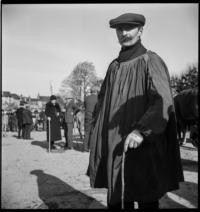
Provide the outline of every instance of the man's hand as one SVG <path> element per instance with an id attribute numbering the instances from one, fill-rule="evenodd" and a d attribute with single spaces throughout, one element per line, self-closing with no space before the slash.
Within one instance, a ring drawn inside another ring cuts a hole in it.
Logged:
<path id="1" fill-rule="evenodd" d="M 125 153 L 128 149 L 128 147 L 131 148 L 136 148 L 140 146 L 143 140 L 143 136 L 136 130 L 135 130 L 129 134 L 126 139 L 124 145 L 124 151 Z"/>

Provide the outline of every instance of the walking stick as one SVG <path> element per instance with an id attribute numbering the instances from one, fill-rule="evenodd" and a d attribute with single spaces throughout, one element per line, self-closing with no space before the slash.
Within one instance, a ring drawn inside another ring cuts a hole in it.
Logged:
<path id="1" fill-rule="evenodd" d="M 48 127 L 49 135 L 49 146 L 48 151 L 50 154 L 51 150 L 51 132 L 50 125 L 51 117 L 48 117 L 49 129 Z"/>
<path id="2" fill-rule="evenodd" d="M 124 172 L 125 158 L 125 151 L 123 151 L 122 160 L 121 175 L 122 186 L 121 199 L 121 208 L 124 209 L 124 197 L 125 185 L 124 176 Z"/>

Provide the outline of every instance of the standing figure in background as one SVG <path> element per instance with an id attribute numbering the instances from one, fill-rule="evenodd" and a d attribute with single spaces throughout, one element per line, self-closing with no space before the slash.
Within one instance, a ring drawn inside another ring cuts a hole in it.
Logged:
<path id="1" fill-rule="evenodd" d="M 97 102 L 97 90 L 95 90 L 94 88 L 89 90 L 88 96 L 85 97 L 84 105 L 85 109 L 85 115 L 84 128 L 85 132 L 84 145 L 84 151 L 89 151 L 89 145 L 90 147 L 89 140 L 89 136 L 92 124 L 93 116 L 94 109 Z"/>
<path id="2" fill-rule="evenodd" d="M 13 127 L 13 131 L 16 132 L 17 130 L 17 119 L 16 112 L 17 111 L 13 110 L 13 115 L 12 119 Z"/>
<path id="3" fill-rule="evenodd" d="M 43 131 L 46 130 L 46 121 L 45 110 L 44 112 L 43 108 L 39 115 L 40 117 L 40 121 L 42 125 L 42 129 Z"/>
<path id="4" fill-rule="evenodd" d="M 33 123 L 32 116 L 32 112 L 30 110 L 30 106 L 28 105 L 27 104 L 23 112 L 23 124 L 25 129 L 24 138 L 24 139 L 29 140 L 27 139 L 31 139 L 31 136 L 30 136 L 32 128 Z"/>
<path id="5" fill-rule="evenodd" d="M 65 148 L 68 149 L 73 149 L 73 124 L 75 123 L 73 123 L 75 111 L 79 110 L 78 109 L 78 108 L 74 102 L 72 98 L 67 98 L 66 101 L 65 109 L 64 120 L 64 133 L 66 141 Z"/>
<path id="6" fill-rule="evenodd" d="M 4 110 L 2 110 L 2 127 L 3 137 L 7 136 L 8 120 L 9 122 L 8 118 L 8 115 L 6 111 Z"/>
<path id="7" fill-rule="evenodd" d="M 12 110 L 9 115 L 9 130 L 12 132 L 16 132 L 17 130 L 17 121 L 16 112 L 13 110 Z"/>
<path id="8" fill-rule="evenodd" d="M 20 138 L 24 138 L 24 134 L 25 130 L 24 132 L 23 119 L 24 104 L 23 102 L 20 102 L 20 105 L 16 112 L 17 119 L 18 125 L 18 136 L 19 140 Z"/>
<path id="9" fill-rule="evenodd" d="M 50 98 L 50 101 L 46 104 L 45 113 L 46 116 L 51 118 L 50 125 L 50 138 L 49 135 L 49 123 L 47 119 L 47 141 L 48 143 L 50 139 L 52 149 L 54 149 L 57 147 L 54 144 L 55 141 L 57 141 L 61 140 L 61 136 L 60 119 L 60 113 L 61 111 L 60 106 L 57 102 L 57 97 L 54 95 L 53 94 Z"/>

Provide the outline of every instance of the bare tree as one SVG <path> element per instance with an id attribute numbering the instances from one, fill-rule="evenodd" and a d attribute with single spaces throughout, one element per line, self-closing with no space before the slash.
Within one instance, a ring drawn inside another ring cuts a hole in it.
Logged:
<path id="1" fill-rule="evenodd" d="M 91 87 L 95 84 L 98 79 L 96 73 L 95 67 L 93 64 L 93 63 L 85 61 L 85 62 L 78 63 L 73 70 L 70 75 L 63 80 L 62 83 L 60 91 L 60 95 L 65 97 L 69 96 L 71 97 L 72 96 L 75 98 L 80 99 L 83 101 L 86 93 L 86 89 L 89 87 Z"/>

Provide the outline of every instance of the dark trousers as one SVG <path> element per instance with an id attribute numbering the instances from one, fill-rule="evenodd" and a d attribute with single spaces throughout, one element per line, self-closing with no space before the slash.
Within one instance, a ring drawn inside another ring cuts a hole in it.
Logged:
<path id="1" fill-rule="evenodd" d="M 159 209 L 159 202 L 158 200 L 156 201 L 146 203 L 148 202 L 138 202 L 138 209 Z M 134 203 L 132 202 L 125 202 L 124 205 L 124 209 L 127 210 L 134 210 Z M 110 206 L 108 206 L 108 209 L 121 209 L 121 203 L 118 203 L 118 204 Z"/>
<path id="2" fill-rule="evenodd" d="M 26 139 L 30 139 L 30 135 L 32 127 L 32 125 L 30 124 L 26 124 L 25 127 L 25 133 L 24 138 Z"/>
<path id="3" fill-rule="evenodd" d="M 64 133 L 66 141 L 65 147 L 66 146 L 68 148 L 72 148 L 73 146 L 72 142 L 73 138 L 73 122 L 71 123 L 66 123 L 65 121 L 64 128 Z"/>
<path id="4" fill-rule="evenodd" d="M 91 126 L 90 122 L 88 123 L 86 123 L 85 126 L 85 133 L 84 144 L 84 148 L 85 150 L 89 150 L 90 148 L 89 138 L 90 134 Z"/>
<path id="5" fill-rule="evenodd" d="M 19 124 L 18 127 L 18 138 L 22 138 L 20 137 L 24 138 L 25 134 L 25 125 Z"/>

